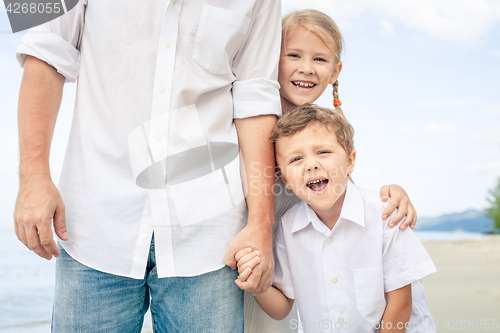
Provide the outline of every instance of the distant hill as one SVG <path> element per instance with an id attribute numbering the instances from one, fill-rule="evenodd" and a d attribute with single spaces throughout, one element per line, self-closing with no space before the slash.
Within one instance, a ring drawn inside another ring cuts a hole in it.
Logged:
<path id="1" fill-rule="evenodd" d="M 432 218 L 419 218 L 415 230 L 418 231 L 455 231 L 460 230 L 470 232 L 489 233 L 494 232 L 499 230 L 494 229 L 492 219 L 486 215 L 484 211 L 470 209 L 463 212 L 448 214 Z"/>

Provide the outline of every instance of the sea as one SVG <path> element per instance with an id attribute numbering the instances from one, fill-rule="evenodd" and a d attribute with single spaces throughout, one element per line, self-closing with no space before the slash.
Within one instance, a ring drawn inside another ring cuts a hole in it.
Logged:
<path id="1" fill-rule="evenodd" d="M 37 256 L 32 252 L 25 248 L 23 244 L 18 241 L 13 229 L 9 228 L 0 229 L 0 333 L 45 333 L 50 332 L 50 327 L 55 275 L 55 260 L 48 261 Z M 421 241 L 478 239 L 485 238 L 484 234 L 465 232 L 420 232 L 416 232 Z M 151 326 L 150 314 L 146 314 L 144 327 L 147 331 Z"/>

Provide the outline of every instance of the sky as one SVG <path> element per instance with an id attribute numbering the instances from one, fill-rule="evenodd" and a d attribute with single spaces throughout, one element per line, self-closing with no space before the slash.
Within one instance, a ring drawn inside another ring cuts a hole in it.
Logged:
<path id="1" fill-rule="evenodd" d="M 500 172 L 500 0 L 312 0 L 308 1 L 282 0 L 283 13 L 304 8 L 315 8 L 328 14 L 336 21 L 345 39 L 345 48 L 342 55 L 343 69 L 339 78 L 339 90 L 343 111 L 354 126 L 357 157 L 353 178 L 358 186 L 376 189 L 385 184 L 399 184 L 407 191 L 420 217 L 429 217 L 472 209 L 483 209 L 487 207 L 488 189 L 493 188 Z M 11 32 L 4 5 L 0 0 L 0 107 L 2 120 L 0 124 L 0 171 L 0 228 L 13 228 L 13 212 L 18 183 L 17 98 L 22 75 L 22 71 L 15 58 L 15 51 L 23 32 L 15 34 Z M 53 140 L 50 161 L 53 180 L 58 182 L 72 116 L 76 84 L 67 83 L 65 88 L 63 100 Z M 317 102 L 320 106 L 332 107 L 331 89 L 327 89 Z"/>

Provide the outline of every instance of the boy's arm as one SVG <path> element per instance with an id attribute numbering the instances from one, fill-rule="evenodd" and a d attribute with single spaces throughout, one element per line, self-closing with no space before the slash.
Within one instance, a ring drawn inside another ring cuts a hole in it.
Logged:
<path id="1" fill-rule="evenodd" d="M 387 293 L 387 305 L 382 320 L 383 325 L 381 325 L 380 333 L 391 332 L 406 332 L 405 324 L 409 321 L 412 310 L 412 304 L 411 283 L 405 286 Z"/>
<path id="2" fill-rule="evenodd" d="M 287 297 L 279 290 L 272 286 L 268 290 L 257 295 L 254 295 L 257 302 L 262 309 L 272 318 L 276 320 L 281 320 L 287 317 L 291 310 L 294 304 L 294 300 Z M 248 282 L 241 282 L 240 280 L 236 280 L 236 284 L 243 290 L 248 290 L 246 286 Z"/>
<path id="3" fill-rule="evenodd" d="M 282 320 L 287 317 L 291 310 L 294 304 L 294 300 L 287 297 L 279 290 L 272 286 L 265 292 L 255 296 L 257 302 L 262 309 L 272 318 L 276 320 Z"/>

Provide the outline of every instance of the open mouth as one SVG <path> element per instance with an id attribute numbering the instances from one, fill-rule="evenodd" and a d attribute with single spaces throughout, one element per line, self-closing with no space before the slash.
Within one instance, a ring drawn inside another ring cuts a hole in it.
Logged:
<path id="1" fill-rule="evenodd" d="M 328 185 L 328 180 L 326 179 L 317 179 L 319 180 L 312 181 L 307 184 L 307 187 L 316 192 L 320 192 L 321 191 Z"/>
<path id="2" fill-rule="evenodd" d="M 292 84 L 299 88 L 312 88 L 317 84 L 311 83 L 313 82 L 297 81 L 292 81 Z"/>

